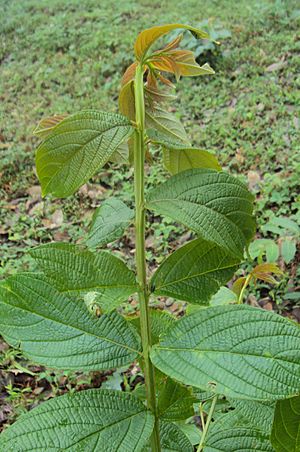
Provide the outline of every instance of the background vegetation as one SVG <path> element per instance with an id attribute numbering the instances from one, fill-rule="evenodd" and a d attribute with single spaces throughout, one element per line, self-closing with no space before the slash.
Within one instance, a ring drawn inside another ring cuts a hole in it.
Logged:
<path id="1" fill-rule="evenodd" d="M 186 79 L 177 89 L 181 91 L 180 100 L 175 101 L 172 108 L 187 126 L 196 146 L 215 152 L 224 166 L 247 182 L 256 195 L 256 209 L 259 231 L 250 251 L 255 260 L 277 261 L 285 273 L 278 285 L 261 284 L 250 288 L 247 294 L 247 302 L 300 320 L 300 273 L 297 265 L 300 255 L 296 247 L 300 226 L 300 202 L 299 187 L 300 165 L 299 141 L 300 61 L 299 8 L 296 0 L 279 1 L 231 0 L 160 0 L 124 1 L 92 0 L 0 0 L 0 72 L 1 76 L 0 93 L 1 128 L 0 133 L 0 279 L 19 270 L 31 269 L 33 264 L 26 253 L 27 248 L 52 240 L 79 241 L 90 220 L 94 207 L 117 190 L 125 202 L 132 203 L 132 169 L 125 167 L 106 168 L 70 200 L 42 200 L 34 166 L 34 153 L 38 140 L 31 134 L 40 117 L 58 113 L 72 113 L 88 107 L 117 112 L 118 88 L 122 74 L 133 59 L 132 43 L 141 29 L 160 23 L 180 22 L 208 28 L 216 39 L 222 41 L 219 47 L 194 41 L 192 45 L 201 63 L 208 61 L 216 72 L 215 76 Z M 52 372 L 28 362 L 19 353 L 0 341 L 0 405 L 0 425 L 12 422 L 19 413 L 50 397 L 67 391 L 102 385 L 127 390 L 142 381 L 138 368 L 122 369 L 115 372 L 82 374 Z M 191 238 L 182 227 L 153 216 L 147 239 L 148 257 L 152 268 L 177 244 Z M 133 262 L 132 230 L 124 239 L 111 245 L 114 250 L 121 249 L 129 261 Z M 147 184 L 154 184 L 165 178 L 164 167 L 160 164 L 147 169 Z M 161 306 L 180 316 L 185 306 L 171 300 L 160 300 Z M 135 311 L 137 301 L 133 300 L 127 311 Z"/>

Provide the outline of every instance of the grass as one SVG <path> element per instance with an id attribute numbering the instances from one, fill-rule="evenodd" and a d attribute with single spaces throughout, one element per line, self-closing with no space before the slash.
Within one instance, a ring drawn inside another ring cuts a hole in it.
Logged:
<path id="1" fill-rule="evenodd" d="M 68 200 L 41 199 L 34 167 L 34 153 L 38 140 L 31 135 L 40 118 L 56 113 L 71 113 L 88 107 L 116 112 L 119 83 L 123 72 L 133 60 L 133 42 L 139 31 L 154 24 L 180 22 L 196 25 L 204 19 L 215 18 L 215 23 L 232 34 L 222 42 L 219 51 L 200 54 L 202 64 L 208 59 L 217 72 L 213 77 L 186 79 L 178 84 L 179 99 L 171 106 L 185 123 L 194 144 L 217 154 L 223 166 L 249 183 L 257 198 L 256 205 L 259 237 L 270 239 L 281 245 L 281 233 L 263 231 L 262 226 L 275 217 L 286 217 L 300 226 L 299 178 L 300 174 L 299 131 L 300 123 L 297 114 L 300 99 L 299 52 L 300 48 L 299 25 L 300 12 L 297 8 L 297 0 L 281 1 L 232 0 L 134 1 L 113 2 L 106 0 L 27 0 L 23 2 L 0 0 L 1 21 L 0 64 L 1 77 L 0 94 L 1 129 L 0 134 L 0 239 L 1 243 L 0 274 L 1 279 L 20 270 L 32 269 L 32 263 L 26 252 L 29 247 L 52 240 L 79 240 L 86 229 L 94 208 L 104 199 L 119 189 L 123 200 L 132 203 L 132 168 L 106 168 L 75 196 Z M 279 263 L 286 274 L 278 288 L 263 285 L 250 289 L 257 300 L 267 299 L 282 313 L 290 311 L 296 315 L 300 310 L 298 252 L 288 264 L 279 257 Z M 188 238 L 183 228 L 169 221 L 156 218 L 149 230 L 147 256 L 153 268 L 171 248 L 174 240 L 181 243 Z M 166 177 L 159 155 L 155 154 L 160 165 L 147 169 L 147 184 L 155 184 Z M 133 260 L 132 230 L 122 241 L 112 245 L 113 250 L 121 247 L 129 260 Z M 27 393 L 21 388 L 9 387 L 9 397 L 23 401 Z M 295 241 L 297 233 L 282 232 Z"/>

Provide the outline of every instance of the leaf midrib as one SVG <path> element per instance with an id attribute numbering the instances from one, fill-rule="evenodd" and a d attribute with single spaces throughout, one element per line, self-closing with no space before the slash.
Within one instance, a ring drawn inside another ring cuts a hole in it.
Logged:
<path id="1" fill-rule="evenodd" d="M 208 353 L 206 354 L 213 353 L 226 354 L 233 355 L 237 355 L 245 358 L 246 357 L 256 357 L 264 359 L 269 359 L 277 361 L 284 361 L 291 364 L 298 364 L 294 361 L 291 361 L 283 357 L 277 358 L 274 356 L 261 355 L 253 353 L 244 353 L 233 351 L 222 350 L 206 349 L 186 348 L 166 347 L 159 345 L 155 345 L 154 344 L 153 349 L 160 351 L 161 350 L 173 352 L 173 351 L 177 352 L 183 352 Z M 300 368 L 300 362 L 298 365 L 299 365 Z"/>

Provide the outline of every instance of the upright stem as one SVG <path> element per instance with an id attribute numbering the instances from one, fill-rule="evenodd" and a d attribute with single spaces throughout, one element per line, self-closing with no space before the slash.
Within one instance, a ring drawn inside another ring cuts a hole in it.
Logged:
<path id="1" fill-rule="evenodd" d="M 137 278 L 139 286 L 140 319 L 145 375 L 145 381 L 148 407 L 155 416 L 155 424 L 151 439 L 151 447 L 153 452 L 160 452 L 160 446 L 159 429 L 156 400 L 155 379 L 154 368 L 150 360 L 151 335 L 149 307 L 149 296 L 146 273 L 145 240 L 145 220 L 144 185 L 144 167 L 145 157 L 144 134 L 145 120 L 144 91 L 143 72 L 142 65 L 138 65 L 136 72 L 134 87 L 136 116 L 136 128 L 134 138 L 134 164 L 135 186 L 135 201 L 136 213 L 135 220 L 136 242 L 136 256 Z"/>

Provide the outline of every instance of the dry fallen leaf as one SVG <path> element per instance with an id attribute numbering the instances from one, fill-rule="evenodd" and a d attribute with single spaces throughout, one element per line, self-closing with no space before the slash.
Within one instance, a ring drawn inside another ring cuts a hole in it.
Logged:
<path id="1" fill-rule="evenodd" d="M 265 71 L 268 72 L 273 72 L 277 71 L 281 69 L 287 65 L 287 62 L 283 61 L 279 61 L 275 63 L 274 63 L 267 67 Z"/>
<path id="2" fill-rule="evenodd" d="M 29 187 L 27 190 L 27 194 L 35 200 L 40 200 L 41 198 L 41 189 L 40 185 L 36 185 Z"/>

